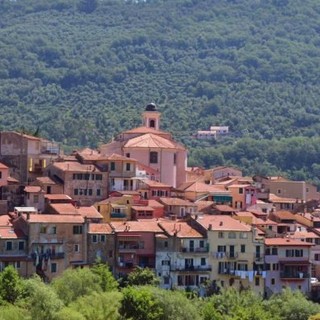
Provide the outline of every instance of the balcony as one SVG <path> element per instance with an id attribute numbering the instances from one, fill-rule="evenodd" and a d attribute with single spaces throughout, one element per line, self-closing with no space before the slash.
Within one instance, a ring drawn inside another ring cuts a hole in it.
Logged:
<path id="1" fill-rule="evenodd" d="M 237 259 L 238 257 L 238 253 L 236 252 L 226 252 L 225 255 L 227 259 Z"/>
<path id="2" fill-rule="evenodd" d="M 260 254 L 254 254 L 254 261 L 257 263 L 264 263 L 264 255 Z"/>
<path id="3" fill-rule="evenodd" d="M 294 280 L 302 280 L 310 278 L 310 274 L 306 272 L 280 272 L 280 277 L 281 279 Z"/>
<path id="4" fill-rule="evenodd" d="M 118 265 L 119 268 L 125 268 L 130 269 L 135 267 L 136 266 L 133 261 L 121 261 L 123 262 L 119 262 Z"/>
<path id="5" fill-rule="evenodd" d="M 175 271 L 190 272 L 207 272 L 212 270 L 211 266 L 205 265 L 201 266 L 185 266 L 171 267 L 171 271 Z"/>
<path id="6" fill-rule="evenodd" d="M 126 214 L 125 213 L 111 212 L 110 217 L 113 218 L 126 218 Z"/>
<path id="7" fill-rule="evenodd" d="M 57 252 L 55 253 L 51 253 L 51 254 L 50 258 L 53 259 L 64 259 L 65 255 L 65 253 L 63 252 Z"/>
<path id="8" fill-rule="evenodd" d="M 186 253 L 208 253 L 209 251 L 209 247 L 200 247 L 196 248 L 188 247 L 182 247 L 181 250 L 181 252 Z"/>

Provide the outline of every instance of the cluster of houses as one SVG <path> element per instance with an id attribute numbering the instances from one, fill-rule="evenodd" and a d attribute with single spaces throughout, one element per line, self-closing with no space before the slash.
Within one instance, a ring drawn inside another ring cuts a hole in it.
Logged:
<path id="1" fill-rule="evenodd" d="M 137 266 L 152 268 L 160 280 L 160 286 L 164 288 L 189 289 L 198 290 L 200 294 L 209 288 L 213 289 L 233 287 L 240 290 L 249 288 L 263 296 L 269 296 L 287 287 L 307 293 L 317 294 L 320 288 L 317 281 L 320 276 L 320 210 L 317 203 L 320 197 L 316 187 L 303 181 L 293 181 L 280 177 L 244 177 L 239 169 L 228 167 L 218 167 L 206 170 L 198 167 L 187 168 L 187 148 L 174 140 L 170 133 L 160 130 L 160 114 L 154 104 L 148 104 L 142 114 L 143 126 L 123 132 L 109 143 L 100 146 L 98 150 L 87 148 L 75 151 L 70 155 L 64 155 L 57 144 L 41 138 L 15 132 L 0 132 L 0 271 L 12 264 L 22 276 L 27 277 L 36 273 L 48 282 L 68 268 L 90 266 L 98 260 L 107 263 L 116 277 L 124 277 Z"/>

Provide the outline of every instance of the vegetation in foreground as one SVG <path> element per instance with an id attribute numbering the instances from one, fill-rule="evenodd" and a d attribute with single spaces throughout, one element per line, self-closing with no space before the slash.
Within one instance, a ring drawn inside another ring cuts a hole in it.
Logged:
<path id="1" fill-rule="evenodd" d="M 68 269 L 59 277 L 49 284 L 45 284 L 36 276 L 29 279 L 21 279 L 14 268 L 9 265 L 0 275 L 0 320 L 11 320 L 30 319 L 37 320 L 122 320 L 126 319 L 137 320 L 254 320 L 315 320 L 320 319 L 320 305 L 310 301 L 298 291 L 285 290 L 280 294 L 274 295 L 268 300 L 264 300 L 250 291 L 239 292 L 233 289 L 223 290 L 219 293 L 205 298 L 200 298 L 192 292 L 184 292 L 173 290 L 166 291 L 157 287 L 157 278 L 149 269 L 137 269 L 119 286 L 106 265 L 98 263 L 91 268 L 75 269 Z"/>

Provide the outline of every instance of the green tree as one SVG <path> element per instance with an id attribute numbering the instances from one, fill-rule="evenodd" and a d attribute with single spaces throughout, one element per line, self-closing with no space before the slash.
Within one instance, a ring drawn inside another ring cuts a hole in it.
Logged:
<path id="1" fill-rule="evenodd" d="M 66 305 L 74 301 L 78 298 L 96 291 L 97 292 L 101 292 L 100 281 L 99 277 L 95 274 L 88 268 L 79 268 L 75 269 L 68 269 L 64 271 L 62 275 L 53 280 L 52 286 L 62 300 Z"/>
<path id="2" fill-rule="evenodd" d="M 134 271 L 129 274 L 127 279 L 128 285 L 134 286 L 135 285 L 147 285 L 156 286 L 160 283 L 159 279 L 151 269 L 147 268 L 136 267 Z"/>
<path id="3" fill-rule="evenodd" d="M 64 306 L 63 302 L 59 298 L 57 294 L 52 287 L 42 282 L 42 281 L 39 277 L 35 277 L 30 279 L 24 280 L 25 291 L 24 294 L 24 302 L 22 305 L 30 312 L 32 319 L 37 320 L 44 320 L 42 319 L 51 320 L 55 320 L 57 314 Z"/>
<path id="4" fill-rule="evenodd" d="M 128 287 L 122 290 L 123 298 L 121 304 L 120 312 L 121 316 L 125 319 L 140 320 L 146 320 L 144 319 L 153 320 L 160 320 L 164 314 L 159 302 L 154 296 L 148 287 Z"/>
<path id="5" fill-rule="evenodd" d="M 99 280 L 100 288 L 101 286 L 102 291 L 106 292 L 107 291 L 112 291 L 117 289 L 118 287 L 118 283 L 115 279 L 110 270 L 109 266 L 100 262 L 97 262 L 91 269 L 92 273 L 98 276 Z"/>
<path id="6" fill-rule="evenodd" d="M 21 295 L 23 287 L 22 285 L 22 281 L 19 276 L 18 272 L 16 270 L 13 266 L 9 266 L 4 269 L 4 271 L 0 273 L 0 295 L 2 298 L 4 300 L 11 303 L 15 303 L 16 301 Z"/>

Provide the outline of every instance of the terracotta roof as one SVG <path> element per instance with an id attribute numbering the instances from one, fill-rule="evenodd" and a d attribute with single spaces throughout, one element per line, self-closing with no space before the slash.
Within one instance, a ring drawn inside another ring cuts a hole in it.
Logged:
<path id="1" fill-rule="evenodd" d="M 181 145 L 171 140 L 162 137 L 151 133 L 147 133 L 147 134 L 129 139 L 124 146 L 126 148 L 131 148 L 135 147 L 142 148 L 154 148 L 173 149 L 178 149 L 185 150 L 185 148 Z"/>
<path id="2" fill-rule="evenodd" d="M 110 193 L 118 193 L 122 195 L 139 195 L 141 194 L 137 191 L 132 191 L 126 190 L 128 191 L 115 191 Z"/>
<path id="3" fill-rule="evenodd" d="M 223 215 L 204 215 L 198 217 L 197 222 L 207 229 L 211 228 L 211 230 L 216 231 L 241 231 L 246 232 L 251 231 L 251 227 L 229 216 Z"/>
<path id="4" fill-rule="evenodd" d="M 295 220 L 295 215 L 292 213 L 288 211 L 282 210 L 280 210 L 274 213 L 274 215 L 280 219 L 283 220 Z"/>
<path id="5" fill-rule="evenodd" d="M 84 160 L 90 160 L 95 161 L 93 160 L 98 160 L 100 156 L 100 153 L 96 150 L 89 148 L 83 148 L 85 149 L 78 150 L 76 151 L 77 155 L 78 155 Z"/>
<path id="6" fill-rule="evenodd" d="M 175 236 L 179 238 L 204 238 L 203 235 L 189 225 L 185 222 L 181 221 L 181 222 L 172 221 L 166 220 L 168 221 L 163 221 L 159 222 L 159 226 L 169 235 L 171 236 Z"/>
<path id="7" fill-rule="evenodd" d="M 110 225 L 111 224 L 105 223 L 90 223 L 88 229 L 88 233 L 103 234 L 112 234 L 113 231 Z"/>
<path id="8" fill-rule="evenodd" d="M 289 198 L 285 198 L 279 197 L 271 193 L 269 195 L 269 201 L 273 203 L 297 203 L 297 199 Z"/>
<path id="9" fill-rule="evenodd" d="M 30 223 L 57 223 L 80 224 L 84 223 L 84 219 L 81 215 L 77 214 L 74 215 L 70 214 L 31 214 L 29 215 L 29 219 L 26 218 L 28 217 L 24 214 L 23 216 L 25 220 L 29 222 Z"/>
<path id="10" fill-rule="evenodd" d="M 201 212 L 203 210 L 207 209 L 211 209 L 214 203 L 215 202 L 211 201 L 199 200 L 200 201 L 196 201 L 195 203 L 197 206 L 197 210 Z"/>
<path id="11" fill-rule="evenodd" d="M 137 163 L 137 167 L 139 170 L 143 170 L 149 173 L 149 174 L 153 174 L 155 175 L 160 174 L 158 173 L 160 172 L 155 169 L 151 167 L 146 165 L 139 162 Z"/>
<path id="12" fill-rule="evenodd" d="M 8 169 L 10 168 L 1 162 L 0 163 L 0 169 Z"/>
<path id="13" fill-rule="evenodd" d="M 145 184 L 150 187 L 157 187 L 170 188 L 171 186 L 154 180 L 146 179 L 138 179 L 141 181 Z"/>
<path id="14" fill-rule="evenodd" d="M 125 134 L 143 134 L 150 133 L 158 135 L 167 135 L 171 137 L 171 134 L 167 132 L 160 130 L 156 130 L 156 129 L 144 126 L 142 126 L 140 127 L 135 128 L 122 132 Z"/>
<path id="15" fill-rule="evenodd" d="M 295 239 L 305 239 L 316 238 L 320 238 L 320 236 L 315 233 L 311 231 L 297 231 L 293 234 L 289 236 L 292 238 Z"/>
<path id="16" fill-rule="evenodd" d="M 137 162 L 137 160 L 132 158 L 127 157 L 114 153 L 106 158 L 107 160 L 120 161 L 124 161 Z"/>
<path id="17" fill-rule="evenodd" d="M 136 211 L 154 211 L 154 208 L 153 208 L 149 206 L 132 206 L 131 208 Z"/>
<path id="18" fill-rule="evenodd" d="M 226 205 L 215 205 L 215 207 L 218 211 L 223 212 L 235 212 L 235 209 L 230 206 Z"/>
<path id="19" fill-rule="evenodd" d="M 25 192 L 28 193 L 35 193 L 44 192 L 41 188 L 40 186 L 26 186 L 24 189 Z"/>
<path id="20" fill-rule="evenodd" d="M 268 246 L 312 246 L 313 244 L 306 242 L 304 242 L 300 240 L 288 238 L 266 238 L 265 241 L 265 245 Z"/>
<path id="21" fill-rule="evenodd" d="M 0 226 L 7 226 L 11 225 L 11 218 L 6 214 L 4 215 L 0 215 Z"/>
<path id="22" fill-rule="evenodd" d="M 97 210 L 94 206 L 87 207 L 81 206 L 77 208 L 77 212 L 83 217 L 85 217 L 93 219 L 102 219 L 103 217 Z"/>
<path id="23" fill-rule="evenodd" d="M 45 196 L 44 197 L 49 200 L 69 200 L 69 201 L 73 199 L 68 195 L 64 194 L 45 194 Z"/>
<path id="24" fill-rule="evenodd" d="M 142 220 L 135 221 L 117 222 L 110 222 L 111 225 L 115 231 L 116 232 L 155 232 L 160 233 L 158 232 L 163 232 L 161 228 L 158 225 L 158 221 L 151 219 L 144 219 Z"/>
<path id="25" fill-rule="evenodd" d="M 55 185 L 56 183 L 49 177 L 40 177 L 36 178 L 36 181 L 38 181 L 42 183 L 42 184 L 46 184 Z"/>
<path id="26" fill-rule="evenodd" d="M 82 164 L 78 162 L 68 161 L 64 161 L 66 162 L 55 162 L 54 161 L 53 166 L 63 171 L 79 172 L 83 172 L 87 173 L 92 172 L 100 172 L 100 171 L 95 165 L 89 164 L 91 165 L 86 164 Z"/>
<path id="27" fill-rule="evenodd" d="M 17 229 L 13 229 L 15 228 L 8 226 L 10 227 L 2 227 L 1 225 L 0 230 L 0 239 L 13 239 L 24 238 L 26 237 L 24 233 L 21 230 Z"/>
<path id="28" fill-rule="evenodd" d="M 69 203 L 50 203 L 49 206 L 59 215 L 72 215 L 79 214 L 73 204 Z"/>
<path id="29" fill-rule="evenodd" d="M 241 217 L 239 216 L 246 217 L 254 217 L 254 216 L 251 212 L 245 211 L 238 211 L 240 212 L 235 212 L 235 215 Z"/>
<path id="30" fill-rule="evenodd" d="M 7 178 L 7 180 L 8 182 L 13 183 L 19 183 L 19 180 L 16 179 L 10 176 Z"/>
<path id="31" fill-rule="evenodd" d="M 164 206 L 164 205 L 155 200 L 151 200 L 153 199 L 149 200 L 148 201 L 148 206 L 152 207 L 153 208 L 163 208 Z"/>
<path id="32" fill-rule="evenodd" d="M 259 220 L 254 224 L 259 225 L 278 225 L 278 223 L 274 221 L 269 219 L 265 220 L 260 219 L 258 218 Z"/>
<path id="33" fill-rule="evenodd" d="M 182 186 L 183 190 L 186 192 L 190 192 L 190 191 L 194 192 L 205 193 L 215 193 L 226 194 L 230 195 L 230 192 L 225 189 L 224 186 L 216 185 L 212 185 L 206 184 L 202 182 L 196 181 L 198 182 L 193 182 L 188 186 Z M 181 186 L 177 189 L 180 190 L 181 190 Z"/>
<path id="34" fill-rule="evenodd" d="M 198 206 L 194 203 L 187 200 L 182 199 L 178 198 L 160 198 L 160 201 L 167 206 L 177 206 L 192 207 L 196 207 Z"/>

